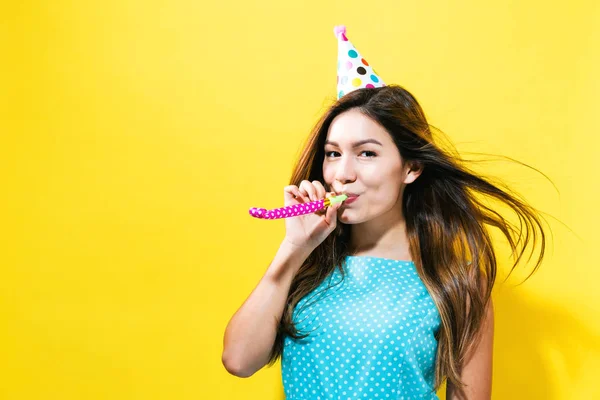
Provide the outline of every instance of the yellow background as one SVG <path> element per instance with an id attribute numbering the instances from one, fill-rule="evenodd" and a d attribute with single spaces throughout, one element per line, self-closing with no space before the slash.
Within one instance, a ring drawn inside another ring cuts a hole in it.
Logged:
<path id="1" fill-rule="evenodd" d="M 600 369 L 600 297 L 598 289 L 598 172 L 600 88 L 600 7 L 596 0 L 568 2 L 394 1 L 379 2 L 341 1 L 59 1 L 22 1 L 2 6 L 0 14 L 1 71 L 0 108 L 2 203 L 2 276 L 0 280 L 0 399 L 283 399 L 280 366 L 262 370 L 247 380 L 228 375 L 221 363 L 222 337 L 226 324 L 262 276 L 284 235 L 283 222 L 255 220 L 248 215 L 248 207 L 279 207 L 295 159 L 311 126 L 335 96 L 337 43 L 332 32 L 334 25 L 346 23 L 350 40 L 388 83 L 401 83 L 419 99 L 432 123 L 444 130 L 462 151 L 481 151 L 513 157 L 547 173 L 557 187 L 529 169 L 504 161 L 480 164 L 480 170 L 505 179 L 548 216 L 553 232 L 543 268 L 524 285 L 515 286 L 530 269 L 526 264 L 506 284 L 495 288 L 496 326 L 493 399 L 600 399 L 597 374 Z M 499 242 L 499 260 L 505 274 L 509 259 L 504 245 Z"/>

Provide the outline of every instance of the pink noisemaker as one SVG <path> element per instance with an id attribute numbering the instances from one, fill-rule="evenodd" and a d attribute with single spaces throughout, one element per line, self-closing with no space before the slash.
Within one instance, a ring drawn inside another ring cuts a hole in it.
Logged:
<path id="1" fill-rule="evenodd" d="M 265 219 L 274 219 L 287 218 L 312 213 L 323 209 L 336 203 L 340 203 L 347 199 L 347 195 L 343 194 L 341 195 L 306 203 L 287 206 L 271 210 L 267 210 L 263 208 L 251 208 L 249 211 L 250 215 L 256 218 Z"/>

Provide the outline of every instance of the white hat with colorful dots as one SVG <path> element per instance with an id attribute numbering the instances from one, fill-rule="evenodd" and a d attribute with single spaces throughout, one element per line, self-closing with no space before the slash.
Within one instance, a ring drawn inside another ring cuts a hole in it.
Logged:
<path id="1" fill-rule="evenodd" d="M 342 25 L 334 27 L 334 32 L 338 40 L 337 86 L 337 99 L 352 91 L 361 88 L 372 88 L 385 86 L 385 84 L 375 71 L 361 55 L 350 41 L 346 38 L 346 27 Z"/>

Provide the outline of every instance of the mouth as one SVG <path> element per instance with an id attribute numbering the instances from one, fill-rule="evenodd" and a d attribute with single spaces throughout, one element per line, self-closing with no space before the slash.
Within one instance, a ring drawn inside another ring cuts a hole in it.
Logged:
<path id="1" fill-rule="evenodd" d="M 359 195 L 351 193 L 344 193 L 348 196 L 347 200 L 344 201 L 343 204 L 350 204 L 356 200 L 357 198 L 358 200 Z"/>

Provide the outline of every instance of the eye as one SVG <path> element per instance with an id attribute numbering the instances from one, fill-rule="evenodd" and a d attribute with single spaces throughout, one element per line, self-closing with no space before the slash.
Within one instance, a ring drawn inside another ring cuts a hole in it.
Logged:
<path id="1" fill-rule="evenodd" d="M 371 158 L 372 158 L 376 156 L 377 154 L 375 152 L 369 151 L 364 151 L 362 152 L 360 152 L 362 153 L 360 154 L 367 153 L 371 155 L 366 157 Z"/>
<path id="2" fill-rule="evenodd" d="M 377 156 L 377 154 L 375 152 L 371 151 L 363 151 L 359 154 L 362 154 L 367 153 L 366 157 L 368 158 L 372 158 Z M 333 157 L 333 153 L 339 154 L 338 152 L 334 151 L 328 151 L 330 152 L 325 152 L 325 156 L 328 157 Z"/>

